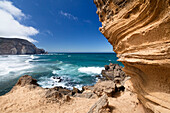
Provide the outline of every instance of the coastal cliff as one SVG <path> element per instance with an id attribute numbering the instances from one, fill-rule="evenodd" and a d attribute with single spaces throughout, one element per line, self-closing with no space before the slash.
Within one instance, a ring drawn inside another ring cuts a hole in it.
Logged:
<path id="1" fill-rule="evenodd" d="M 98 29 L 101 31 L 101 32 L 108 40 L 113 46 L 113 50 L 117 53 L 118 61 L 121 61 L 125 66 L 123 70 L 129 75 L 131 76 L 131 81 L 134 87 L 134 89 L 137 94 L 140 101 L 144 106 L 148 112 L 159 112 L 166 113 L 170 112 L 170 4 L 169 0 L 93 0 L 97 7 L 97 14 L 99 15 L 99 19 L 102 23 L 102 27 Z"/>
<path id="2" fill-rule="evenodd" d="M 45 52 L 46 51 L 42 49 L 38 49 L 35 45 L 28 41 L 23 39 L 13 38 L 1 38 L 0 36 L 0 55 L 15 55 L 30 54 L 44 54 Z"/>

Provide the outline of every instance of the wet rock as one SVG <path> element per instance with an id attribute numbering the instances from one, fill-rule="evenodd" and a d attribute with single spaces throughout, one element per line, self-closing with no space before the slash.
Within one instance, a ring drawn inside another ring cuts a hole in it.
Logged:
<path id="1" fill-rule="evenodd" d="M 109 70 L 111 68 L 107 65 L 105 65 L 105 70 Z"/>
<path id="2" fill-rule="evenodd" d="M 96 75 L 97 79 L 98 78 L 102 77 L 100 75 Z"/>
<path id="3" fill-rule="evenodd" d="M 98 79 L 102 79 L 102 77 L 103 76 L 99 75 L 94 76 Z"/>
<path id="4" fill-rule="evenodd" d="M 52 78 L 56 81 L 54 82 L 58 82 L 58 83 L 63 81 L 64 80 L 60 77 L 53 76 Z"/>

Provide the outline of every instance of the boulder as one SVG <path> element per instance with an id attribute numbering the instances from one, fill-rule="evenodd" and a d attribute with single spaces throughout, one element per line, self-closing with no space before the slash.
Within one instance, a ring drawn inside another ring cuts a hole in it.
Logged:
<path id="1" fill-rule="evenodd" d="M 44 95 L 47 100 L 46 99 L 47 103 L 59 102 L 62 103 L 60 102 L 70 101 L 71 98 L 67 95 L 65 95 L 57 90 L 55 89 L 57 88 L 50 88 L 52 89 L 48 89 L 45 94 L 46 95 Z"/>
<path id="2" fill-rule="evenodd" d="M 125 74 L 124 70 L 123 72 L 122 69 L 123 67 L 117 64 L 110 63 L 110 64 L 104 67 L 108 67 L 110 68 L 106 68 L 104 71 L 103 69 L 101 73 L 103 77 L 101 80 L 104 78 L 106 80 L 112 80 L 114 83 L 123 85 L 125 81 L 123 80 L 127 80 L 125 78 L 129 77 Z"/>
<path id="3" fill-rule="evenodd" d="M 111 113 L 109 109 L 108 104 L 109 104 L 107 95 L 103 95 L 103 96 L 99 98 L 97 102 L 92 106 L 88 112 L 89 113 Z"/>
<path id="4" fill-rule="evenodd" d="M 98 96 L 100 97 L 101 96 L 105 94 L 110 97 L 113 97 L 116 92 L 115 89 L 116 84 L 112 81 L 110 80 L 106 81 L 98 81 L 94 86 L 93 92 Z"/>

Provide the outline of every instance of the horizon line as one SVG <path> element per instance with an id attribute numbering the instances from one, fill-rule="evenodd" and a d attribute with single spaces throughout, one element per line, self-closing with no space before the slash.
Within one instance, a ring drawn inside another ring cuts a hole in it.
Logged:
<path id="1" fill-rule="evenodd" d="M 116 53 L 114 51 L 112 52 L 50 52 L 46 51 L 49 53 Z"/>

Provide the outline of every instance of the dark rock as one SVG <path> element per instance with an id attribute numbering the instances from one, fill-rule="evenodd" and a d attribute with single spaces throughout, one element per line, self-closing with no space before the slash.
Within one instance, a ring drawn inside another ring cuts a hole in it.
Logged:
<path id="1" fill-rule="evenodd" d="M 105 65 L 105 70 L 109 70 L 111 68 L 107 65 Z"/>
<path id="2" fill-rule="evenodd" d="M 71 91 L 71 90 L 64 88 L 60 86 L 59 86 L 52 88 L 52 89 L 57 91 L 65 95 L 68 95 Z"/>
<path id="3" fill-rule="evenodd" d="M 114 80 L 114 73 L 115 72 L 111 71 L 102 70 L 102 75 L 105 79 L 106 77 L 106 80 Z"/>
<path id="4" fill-rule="evenodd" d="M 96 78 L 100 78 L 101 76 L 100 75 L 96 75 Z"/>
<path id="5" fill-rule="evenodd" d="M 122 84 L 120 85 L 124 84 L 125 81 L 124 81 L 126 77 L 129 77 L 124 73 L 126 72 L 122 71 L 122 69 L 123 67 L 117 64 L 110 63 L 109 66 L 109 68 L 105 68 L 108 70 L 102 70 L 101 75 L 102 73 L 103 78 L 101 79 L 110 80 L 114 81 L 114 83 L 118 84 Z"/>
<path id="6" fill-rule="evenodd" d="M 63 81 L 64 80 L 60 77 L 53 76 L 52 78 L 58 81 L 55 82 L 59 82 L 58 83 Z"/>
<path id="7" fill-rule="evenodd" d="M 0 38 L 0 55 L 18 55 L 22 54 L 20 55 L 25 54 L 43 54 L 48 53 L 43 49 L 38 49 L 35 45 L 28 41 L 23 39 L 13 38 Z"/>
<path id="8" fill-rule="evenodd" d="M 75 95 L 77 93 L 82 93 L 82 91 L 81 91 L 77 88 L 73 87 L 72 94 L 73 95 Z"/>
<path id="9" fill-rule="evenodd" d="M 99 75 L 94 76 L 99 79 L 102 79 L 102 77 L 103 76 Z"/>

